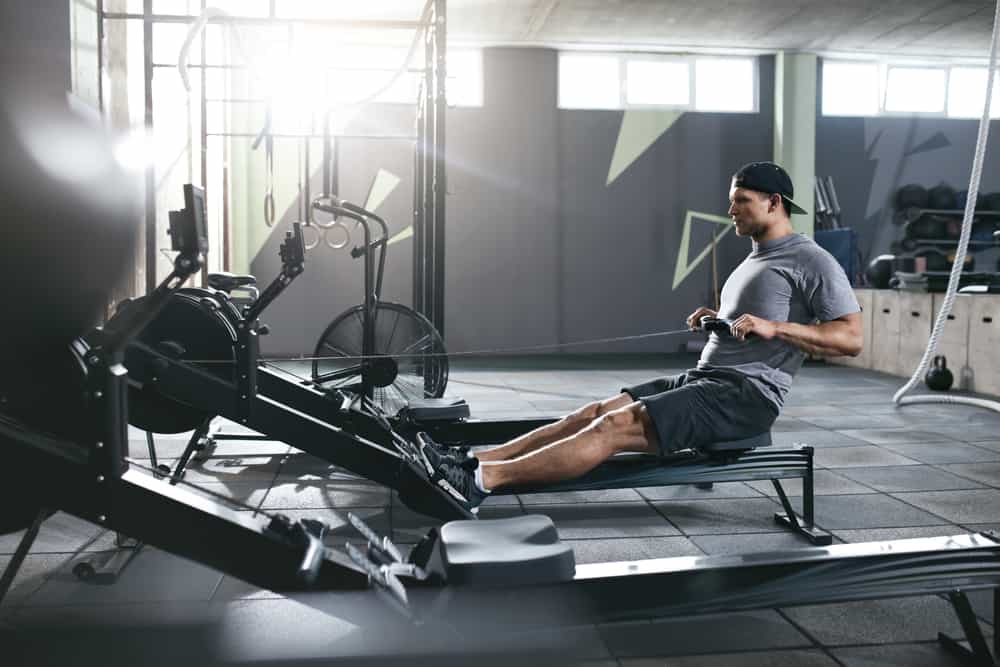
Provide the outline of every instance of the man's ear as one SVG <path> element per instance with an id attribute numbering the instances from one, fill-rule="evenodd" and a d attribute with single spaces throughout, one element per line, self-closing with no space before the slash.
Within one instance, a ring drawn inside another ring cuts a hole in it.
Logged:
<path id="1" fill-rule="evenodd" d="M 782 206 L 781 195 L 776 193 L 769 195 L 769 212 L 773 212 L 777 210 Z"/>

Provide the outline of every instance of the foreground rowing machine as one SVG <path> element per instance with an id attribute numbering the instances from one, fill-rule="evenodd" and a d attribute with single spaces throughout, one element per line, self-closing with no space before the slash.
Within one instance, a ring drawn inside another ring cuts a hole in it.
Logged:
<path id="1" fill-rule="evenodd" d="M 978 665 L 995 665 L 986 639 L 966 594 L 971 590 L 993 589 L 993 616 L 1000 619 L 1000 535 L 978 533 L 746 554 L 576 564 L 571 545 L 560 541 L 552 521 L 543 515 L 529 515 L 506 519 L 450 522 L 430 532 L 405 561 L 395 556 L 397 548 L 362 524 L 360 531 L 369 541 L 367 549 L 349 548 L 349 555 L 367 571 L 370 584 L 396 609 L 422 624 L 446 622 L 461 634 L 466 625 L 480 623 L 485 612 L 512 625 L 526 626 L 601 623 L 640 619 L 679 617 L 749 610 L 935 594 L 946 594 L 962 625 L 970 649 L 944 634 L 938 636 L 943 646 Z M 994 655 L 1000 655 L 1000 639 L 994 638 Z M 352 516 L 351 523 L 357 527 L 361 520 Z"/>

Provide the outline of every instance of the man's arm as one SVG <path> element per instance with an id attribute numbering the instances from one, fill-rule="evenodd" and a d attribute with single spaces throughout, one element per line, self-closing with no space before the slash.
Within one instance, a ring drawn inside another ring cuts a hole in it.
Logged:
<path id="1" fill-rule="evenodd" d="M 860 313 L 853 313 L 834 320 L 812 324 L 801 324 L 786 322 L 774 322 L 751 315 L 743 315 L 734 321 L 731 328 L 732 334 L 741 340 L 752 333 L 766 339 L 778 338 L 787 342 L 813 356 L 857 356 L 862 351 L 863 345 L 862 319 Z"/>

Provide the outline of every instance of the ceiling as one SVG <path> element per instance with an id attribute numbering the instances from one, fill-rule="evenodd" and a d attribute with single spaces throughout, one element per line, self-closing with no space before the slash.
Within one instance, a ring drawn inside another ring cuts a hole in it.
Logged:
<path id="1" fill-rule="evenodd" d="M 484 44 L 547 45 L 562 47 L 691 50 L 747 49 L 757 51 L 800 50 L 824 53 L 836 52 L 945 57 L 987 58 L 995 4 L 992 0 L 448 0 L 448 24 L 451 40 Z M 392 13 L 397 18 L 418 14 L 424 0 L 381 0 L 377 3 L 336 3 L 371 12 L 374 6 L 381 19 Z"/>

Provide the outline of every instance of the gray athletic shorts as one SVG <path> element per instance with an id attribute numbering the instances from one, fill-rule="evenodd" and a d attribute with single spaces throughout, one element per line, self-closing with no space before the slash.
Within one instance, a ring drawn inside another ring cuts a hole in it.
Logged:
<path id="1" fill-rule="evenodd" d="M 741 373 L 716 369 L 710 372 L 693 369 L 674 376 L 656 379 L 622 389 L 634 399 L 643 402 L 655 426 L 660 444 L 661 454 L 668 454 L 677 450 L 702 447 L 713 442 L 744 439 L 769 431 L 778 414 L 778 409 Z"/>

